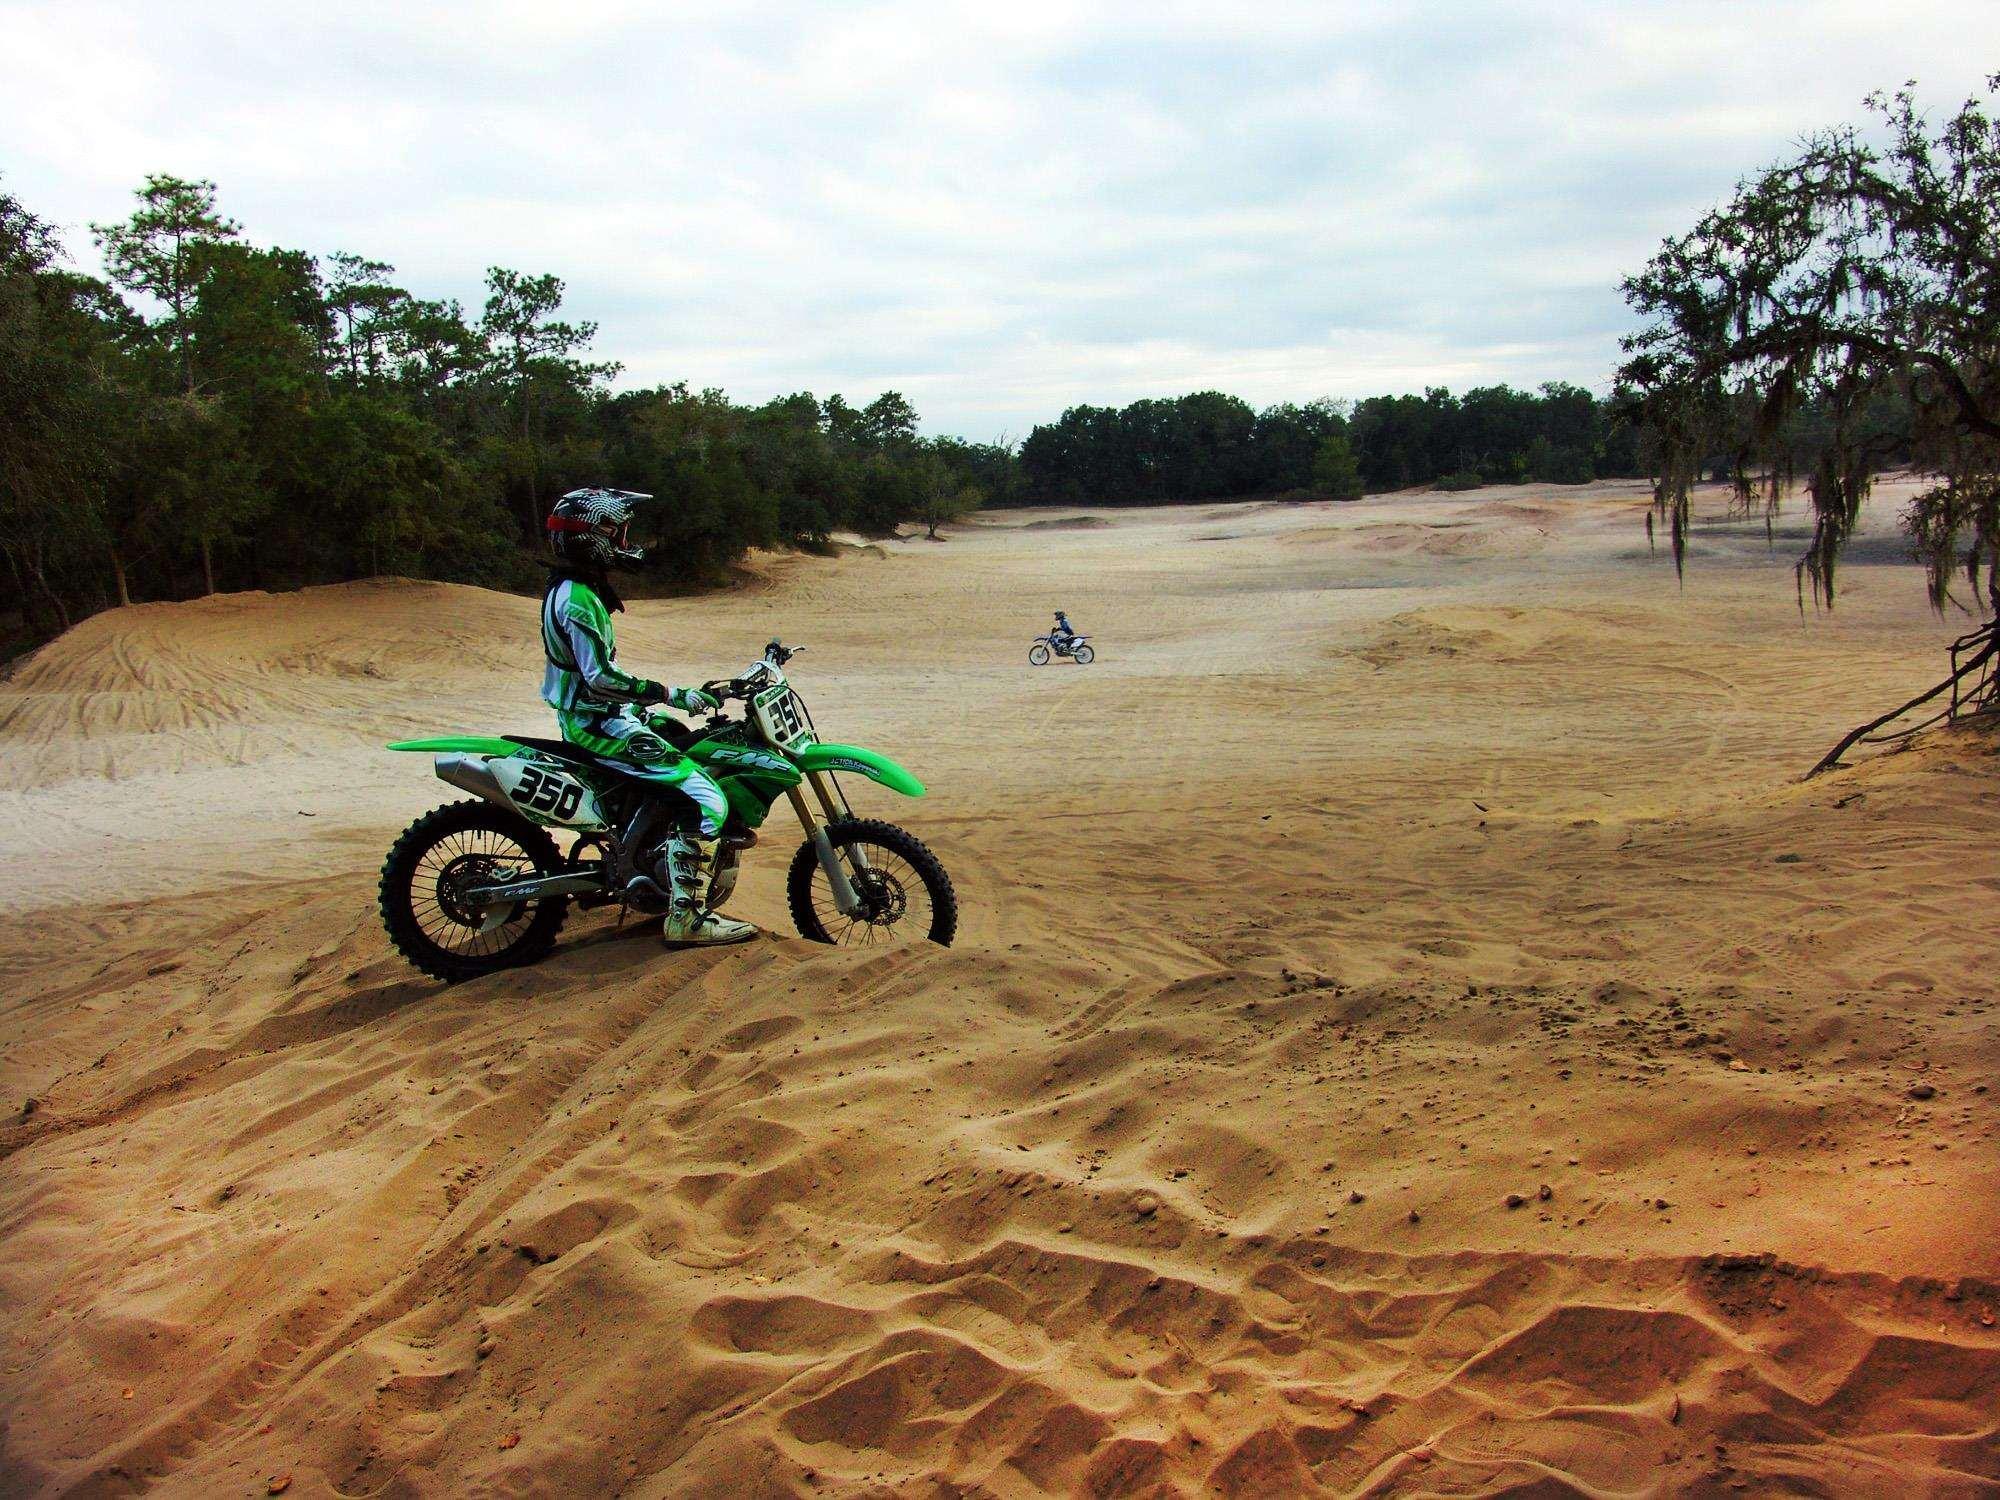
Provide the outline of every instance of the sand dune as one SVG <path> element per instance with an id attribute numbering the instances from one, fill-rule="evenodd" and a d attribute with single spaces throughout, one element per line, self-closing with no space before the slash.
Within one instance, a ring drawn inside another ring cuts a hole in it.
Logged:
<path id="1" fill-rule="evenodd" d="M 750 589 L 632 606 L 623 653 L 670 681 L 715 676 L 777 634 L 810 647 L 793 669 L 826 732 L 896 753 L 932 785 L 928 800 L 856 799 L 922 833 L 954 870 L 966 915 L 955 949 L 833 952 L 785 935 L 777 877 L 790 840 L 766 840 L 740 905 L 778 933 L 744 950 L 669 956 L 649 932 L 579 916 L 545 965 L 446 990 L 401 965 L 373 914 L 373 871 L 396 828 L 449 792 L 379 742 L 412 731 L 537 727 L 534 602 L 451 586 L 387 582 L 113 612 L 45 648 L 0 685 L 0 1168 L 1 1488 L 9 1493 L 362 1494 L 1275 1494 L 2000 1493 L 2000 994 L 1995 991 L 1995 741 L 1953 734 L 1805 785 L 1794 778 L 1850 722 L 1935 678 L 1948 636 L 1888 541 L 1898 491 L 1880 496 L 1836 615 L 1799 615 L 1786 544 L 1715 514 L 1684 586 L 1645 546 L 1636 489 L 1609 485 L 1300 506 L 1013 516 L 835 558 L 753 559 Z M 1026 666 L 1027 641 L 1060 605 L 1104 647 L 1092 668 Z"/>

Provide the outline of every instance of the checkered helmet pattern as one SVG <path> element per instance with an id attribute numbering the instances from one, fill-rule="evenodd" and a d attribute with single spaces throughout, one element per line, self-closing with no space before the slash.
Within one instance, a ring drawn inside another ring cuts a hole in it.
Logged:
<path id="1" fill-rule="evenodd" d="M 643 549 L 629 546 L 628 529 L 637 502 L 653 498 L 648 494 L 604 488 L 583 488 L 565 494 L 556 504 L 547 521 L 548 541 L 556 555 L 571 564 L 592 569 L 607 569 L 617 562 L 635 562 L 643 558 Z"/>

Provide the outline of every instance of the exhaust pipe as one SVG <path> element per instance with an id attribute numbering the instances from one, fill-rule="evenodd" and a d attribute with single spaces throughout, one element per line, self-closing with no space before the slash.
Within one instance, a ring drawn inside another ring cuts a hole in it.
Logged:
<path id="1" fill-rule="evenodd" d="M 489 756 L 464 753 L 441 753 L 435 756 L 434 767 L 436 776 L 449 784 L 479 796 L 511 811 L 516 810 L 490 769 Z"/>

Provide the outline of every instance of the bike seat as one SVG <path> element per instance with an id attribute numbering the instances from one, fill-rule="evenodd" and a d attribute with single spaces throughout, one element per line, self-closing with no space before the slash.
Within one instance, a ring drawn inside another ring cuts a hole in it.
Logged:
<path id="1" fill-rule="evenodd" d="M 602 758 L 565 740 L 508 734 L 501 736 L 505 741 L 541 752 L 576 765 L 597 768 L 602 762 Z"/>
<path id="2" fill-rule="evenodd" d="M 513 735 L 502 735 L 507 742 L 533 749 L 582 768 L 610 772 L 649 782 L 653 779 L 650 768 L 633 761 L 596 754 L 565 740 Z M 677 750 L 684 751 L 699 737 L 675 724 L 675 732 L 662 734 Z"/>

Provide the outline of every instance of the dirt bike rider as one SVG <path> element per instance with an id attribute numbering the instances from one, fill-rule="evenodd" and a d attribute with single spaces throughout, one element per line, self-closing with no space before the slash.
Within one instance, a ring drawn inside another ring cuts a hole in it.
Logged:
<path id="1" fill-rule="evenodd" d="M 631 857 L 636 873 L 628 884 L 628 895 L 665 895 L 668 905 L 661 935 L 670 946 L 744 942 L 758 933 L 754 926 L 704 910 L 700 897 L 727 811 L 726 798 L 717 783 L 672 745 L 646 710 L 661 703 L 691 715 L 719 708 L 719 699 L 699 688 L 672 688 L 619 670 L 610 616 L 624 607 L 608 576 L 613 564 L 638 562 L 644 551 L 629 544 L 628 530 L 635 503 L 651 496 L 602 488 L 584 488 L 563 495 L 547 519 L 548 540 L 556 559 L 550 571 L 541 608 L 541 632 L 547 663 L 541 695 L 556 712 L 565 741 L 631 766 L 633 773 L 662 788 L 661 810 L 673 794 L 690 798 L 698 813 L 696 832 L 674 831 L 654 854 L 642 829 L 636 831 Z"/>
<path id="2" fill-rule="evenodd" d="M 1051 645 L 1061 654 L 1068 655 L 1077 637 L 1065 613 L 1056 609 L 1054 616 L 1056 624 L 1049 637 Z"/>

